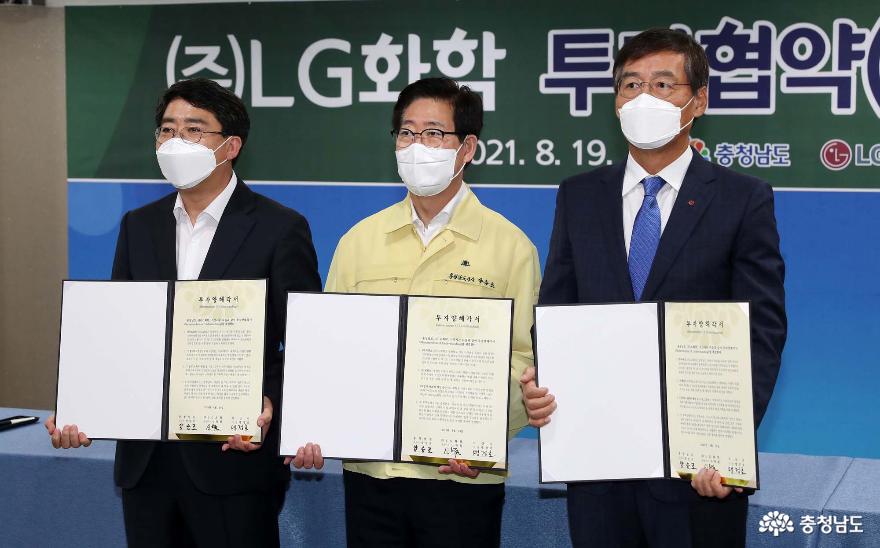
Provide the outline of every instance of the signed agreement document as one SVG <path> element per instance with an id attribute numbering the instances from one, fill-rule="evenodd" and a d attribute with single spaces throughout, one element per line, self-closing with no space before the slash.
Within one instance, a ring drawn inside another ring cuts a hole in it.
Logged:
<path id="1" fill-rule="evenodd" d="M 408 305 L 405 364 L 402 395 L 402 460 L 420 463 L 447 464 L 450 458 L 466 460 L 472 467 L 506 469 L 506 458 L 510 364 L 511 309 L 509 301 L 486 299 L 410 297 Z"/>
<path id="2" fill-rule="evenodd" d="M 262 400 L 266 304 L 266 280 L 218 280 L 214 281 L 177 281 L 175 290 L 168 405 L 168 419 L 169 437 L 184 440 L 226 441 L 229 435 L 239 434 L 247 441 L 261 442 L 261 430 L 256 421 L 262 411 Z"/>
<path id="3" fill-rule="evenodd" d="M 700 468 L 717 469 L 725 485 L 759 488 L 752 397 L 749 304 L 733 302 L 668 302 L 615 304 L 536 306 L 536 358 L 539 386 L 548 386 L 559 404 L 551 422 L 540 430 L 541 482 L 567 482 L 670 478 L 691 479 Z"/>
<path id="4" fill-rule="evenodd" d="M 139 281 L 64 281 L 62 291 L 62 308 L 56 412 L 58 424 L 78 424 L 79 430 L 94 439 L 222 441 L 235 433 L 258 443 L 261 431 L 255 422 L 261 413 L 266 309 L 266 280 L 257 280 Z"/>
<path id="5" fill-rule="evenodd" d="M 689 479 L 701 468 L 714 468 L 721 474 L 723 484 L 757 489 L 758 481 L 752 395 L 749 308 L 748 303 L 717 302 L 707 303 L 670 303 L 665 303 L 665 362 L 668 436 L 671 476 Z"/>
<path id="6" fill-rule="evenodd" d="M 507 444 L 512 312 L 512 300 L 506 299 L 339 294 L 289 293 L 288 305 L 280 453 L 289 456 L 308 442 L 320 443 L 324 457 L 445 465 L 450 458 L 467 462 L 473 468 L 506 470 Z"/>

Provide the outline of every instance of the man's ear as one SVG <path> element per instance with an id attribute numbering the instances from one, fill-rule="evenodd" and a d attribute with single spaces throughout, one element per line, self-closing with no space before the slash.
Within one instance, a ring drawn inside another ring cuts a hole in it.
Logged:
<path id="1" fill-rule="evenodd" d="M 243 143 L 240 137 L 236 136 L 230 136 L 224 147 L 226 150 L 225 159 L 230 162 L 238 157 Z"/>
<path id="2" fill-rule="evenodd" d="M 464 153 L 464 164 L 471 162 L 476 153 L 478 144 L 478 138 L 474 135 L 470 134 L 466 136 L 463 142 L 462 150 Z"/>
<path id="3" fill-rule="evenodd" d="M 697 92 L 693 100 L 694 102 L 694 117 L 697 118 L 703 115 L 707 109 L 708 103 L 708 95 L 707 86 L 702 86 Z"/>

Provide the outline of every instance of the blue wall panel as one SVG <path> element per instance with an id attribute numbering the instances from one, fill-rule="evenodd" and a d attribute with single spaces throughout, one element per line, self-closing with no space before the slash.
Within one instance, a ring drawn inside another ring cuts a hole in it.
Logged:
<path id="1" fill-rule="evenodd" d="M 777 191 L 776 210 L 787 269 L 786 284 L 790 330 L 780 377 L 765 420 L 759 431 L 759 447 L 762 451 L 880 458 L 880 438 L 877 434 L 880 409 L 875 403 L 875 393 L 880 385 L 880 358 L 876 347 L 880 338 L 880 319 L 877 309 L 880 298 L 880 248 L 876 237 L 880 232 L 880 192 Z M 120 217 L 125 211 L 140 206 L 171 192 L 171 186 L 149 183 L 69 182 L 69 273 L 71 278 L 109 278 Z M 335 245 L 341 235 L 357 221 L 404 197 L 403 187 L 279 185 L 254 185 L 254 189 L 303 213 L 311 224 L 322 276 L 326 275 Z M 522 228 L 537 246 L 542 263 L 546 257 L 556 193 L 554 188 L 512 188 L 488 187 L 474 189 L 481 200 Z"/>

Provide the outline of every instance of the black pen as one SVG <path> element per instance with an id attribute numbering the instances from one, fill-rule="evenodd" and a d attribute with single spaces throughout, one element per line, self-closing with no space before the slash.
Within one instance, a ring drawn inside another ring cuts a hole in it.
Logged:
<path id="1" fill-rule="evenodd" d="M 32 416 L 15 416 L 7 418 L 3 419 L 0 419 L 0 429 L 6 427 L 10 427 L 22 424 L 31 423 L 38 421 L 38 417 Z"/>

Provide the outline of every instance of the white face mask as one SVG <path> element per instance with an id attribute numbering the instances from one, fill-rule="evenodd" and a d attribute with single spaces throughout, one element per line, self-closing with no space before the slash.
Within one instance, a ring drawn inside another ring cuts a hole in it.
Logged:
<path id="1" fill-rule="evenodd" d="M 673 140 L 679 133 L 683 129 L 693 122 L 693 117 L 685 126 L 680 126 L 681 112 L 693 101 L 693 97 L 684 106 L 680 108 L 669 102 L 655 97 L 647 93 L 642 93 L 635 98 L 624 104 L 618 111 L 623 134 L 630 143 L 638 148 L 648 150 L 659 148 Z"/>
<path id="2" fill-rule="evenodd" d="M 432 196 L 438 194 L 447 188 L 451 182 L 464 167 L 464 163 L 457 172 L 454 167 L 457 154 L 463 144 L 458 149 L 438 148 L 430 148 L 418 143 L 414 143 L 409 146 L 396 152 L 399 175 L 409 191 L 418 196 Z"/>
<path id="3" fill-rule="evenodd" d="M 214 152 L 225 144 L 231 137 L 231 135 L 213 151 L 200 143 L 189 143 L 178 137 L 171 138 L 160 145 L 156 152 L 158 161 L 162 174 L 176 188 L 180 190 L 193 188 L 211 175 L 215 168 L 227 161 L 227 159 L 217 165 Z"/>

